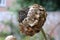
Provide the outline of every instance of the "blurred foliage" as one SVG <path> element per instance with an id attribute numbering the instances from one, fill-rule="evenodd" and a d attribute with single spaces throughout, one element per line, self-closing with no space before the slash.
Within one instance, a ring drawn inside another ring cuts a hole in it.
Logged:
<path id="1" fill-rule="evenodd" d="M 0 38 L 2 35 L 2 37 L 6 36 L 10 34 L 9 32 L 0 32 Z"/>
<path id="2" fill-rule="evenodd" d="M 9 35 L 11 34 L 8 32 L 0 32 L 0 40 L 5 40 L 5 38 L 8 34 Z"/>
<path id="3" fill-rule="evenodd" d="M 4 37 L 0 37 L 0 40 L 4 40 L 6 38 Z"/>
<path id="4" fill-rule="evenodd" d="M 36 4 L 36 3 L 41 5 L 45 7 L 47 11 L 53 11 L 60 10 L 60 6 L 59 3 L 60 5 L 60 0 L 16 0 L 16 3 L 22 8 L 30 6 L 28 5 Z"/>
<path id="5" fill-rule="evenodd" d="M 27 7 L 34 4 L 39 4 L 46 8 L 47 11 L 57 11 L 58 10 L 59 12 L 60 8 L 60 0 L 15 0 L 17 1 L 12 3 L 14 4 L 12 6 L 14 7 L 10 7 L 6 8 L 9 9 L 9 10 L 17 12 L 19 10 L 25 7 Z"/>
<path id="6" fill-rule="evenodd" d="M 59 3 L 60 5 L 60 0 L 16 0 L 19 5 L 23 8 L 24 7 L 28 7 L 28 6 L 36 3 L 41 5 L 45 7 L 46 9 L 46 10 L 50 11 L 54 11 L 59 9 L 60 11 L 60 7 Z"/>

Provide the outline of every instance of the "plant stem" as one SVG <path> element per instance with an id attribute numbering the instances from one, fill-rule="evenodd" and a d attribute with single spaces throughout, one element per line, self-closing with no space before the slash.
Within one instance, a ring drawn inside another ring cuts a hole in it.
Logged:
<path id="1" fill-rule="evenodd" d="M 47 40 L 47 37 L 44 30 L 43 29 L 42 27 L 41 30 L 41 31 L 44 36 L 45 40 Z"/>

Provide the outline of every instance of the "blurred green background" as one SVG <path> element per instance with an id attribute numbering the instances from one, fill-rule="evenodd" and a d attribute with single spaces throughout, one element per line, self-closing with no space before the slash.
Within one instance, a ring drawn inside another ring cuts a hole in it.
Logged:
<path id="1" fill-rule="evenodd" d="M 17 0 L 17 3 L 21 5 L 21 7 L 26 7 L 33 4 L 39 4 L 45 7 L 47 11 L 53 11 L 60 10 L 60 0 Z"/>

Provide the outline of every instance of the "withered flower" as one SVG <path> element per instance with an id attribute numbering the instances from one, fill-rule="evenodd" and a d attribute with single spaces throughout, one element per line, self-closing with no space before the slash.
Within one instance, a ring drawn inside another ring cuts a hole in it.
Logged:
<path id="1" fill-rule="evenodd" d="M 44 24 L 44 23 L 46 20 L 47 14 L 45 8 L 40 5 L 36 4 L 33 5 L 27 8 L 25 8 L 19 11 L 19 15 L 18 18 L 19 16 L 18 22 L 19 20 L 19 27 L 21 32 L 26 35 L 31 36 L 32 36 L 37 33 L 41 31 L 40 30 Z"/>

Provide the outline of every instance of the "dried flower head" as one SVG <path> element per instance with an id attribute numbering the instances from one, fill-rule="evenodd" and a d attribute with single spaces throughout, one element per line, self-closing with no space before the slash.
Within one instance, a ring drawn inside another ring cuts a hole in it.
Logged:
<path id="1" fill-rule="evenodd" d="M 38 33 L 44 24 L 44 23 L 46 20 L 47 14 L 45 8 L 40 5 L 36 4 L 35 4 L 31 6 L 30 7 L 19 11 L 19 27 L 21 32 L 26 35 L 31 36 L 32 36 L 36 33 Z"/>
<path id="2" fill-rule="evenodd" d="M 14 35 L 10 35 L 6 37 L 5 40 L 16 40 L 16 37 L 12 36 Z"/>

